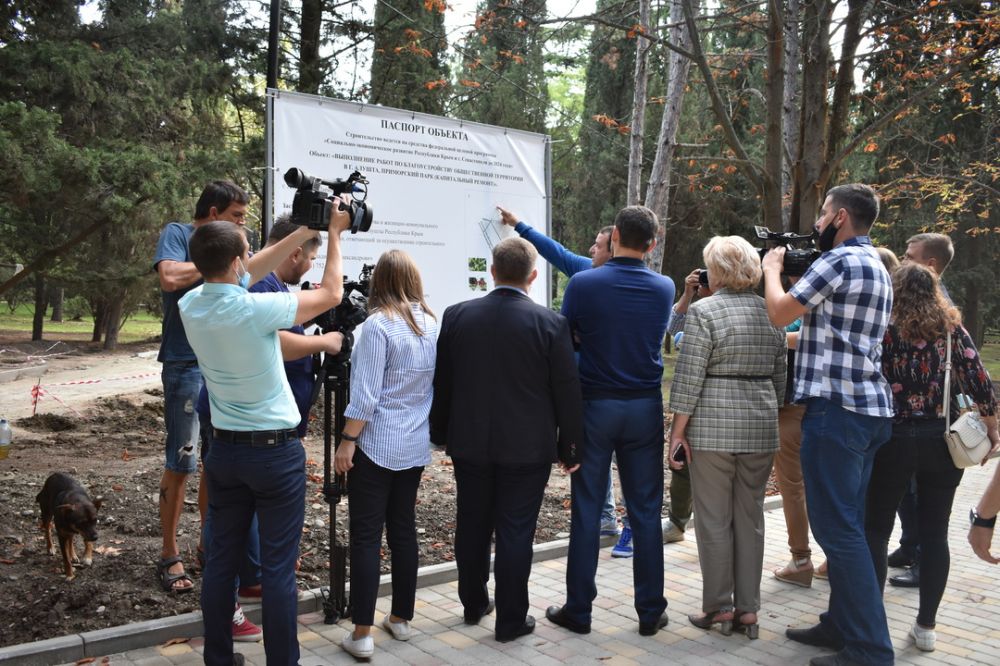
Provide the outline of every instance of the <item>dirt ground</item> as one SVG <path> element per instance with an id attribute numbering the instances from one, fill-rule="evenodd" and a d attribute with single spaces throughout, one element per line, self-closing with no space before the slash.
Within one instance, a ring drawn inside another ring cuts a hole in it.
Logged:
<path id="1" fill-rule="evenodd" d="M 46 351 L 49 345 L 14 344 L 0 336 L 4 365 L 11 366 L 46 352 L 49 368 L 41 382 L 65 393 L 62 400 L 43 399 L 33 417 L 25 394 L 38 379 L 0 384 L 0 414 L 11 415 L 15 435 L 10 457 L 0 462 L 0 573 L 4 602 L 0 607 L 0 647 L 183 613 L 198 609 L 198 593 L 166 593 L 160 588 L 154 567 L 159 555 L 158 485 L 162 469 L 162 395 L 158 379 L 142 371 L 152 362 L 146 353 L 145 366 L 133 359 L 156 346 L 134 346 L 113 354 L 98 352 L 83 344 Z M 48 475 L 56 471 L 70 473 L 104 503 L 99 515 L 99 536 L 93 566 L 78 569 L 75 580 L 66 582 L 61 572 L 61 557 L 48 555 L 39 525 L 39 508 L 35 498 Z M 421 566 L 453 560 L 454 500 L 455 485 L 449 459 L 437 450 L 423 477 L 416 507 Z M 309 486 L 299 583 L 301 589 L 319 588 L 328 581 L 329 508 L 322 496 L 323 460 L 321 422 L 313 421 L 314 436 L 307 438 Z M 569 536 L 569 481 L 561 471 L 554 469 L 546 494 L 535 540 L 540 543 Z M 198 587 L 199 575 L 195 553 L 200 525 L 196 501 L 197 478 L 191 477 L 179 530 L 183 558 Z M 75 377 L 129 378 L 122 391 L 122 382 L 71 379 Z M 338 507 L 338 523 L 347 510 L 343 502 Z"/>

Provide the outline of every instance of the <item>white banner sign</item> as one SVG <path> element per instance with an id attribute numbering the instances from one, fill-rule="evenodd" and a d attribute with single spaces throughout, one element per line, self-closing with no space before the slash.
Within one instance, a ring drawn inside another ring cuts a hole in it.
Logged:
<path id="1" fill-rule="evenodd" d="M 516 233 L 500 223 L 496 206 L 500 204 L 537 229 L 548 231 L 547 136 L 375 106 L 352 103 L 301 94 L 270 91 L 271 97 L 271 168 L 274 217 L 290 209 L 295 190 L 284 184 L 283 175 L 292 166 L 324 180 L 346 179 L 356 169 L 370 181 L 367 203 L 373 208 L 374 222 L 368 233 L 343 234 L 344 274 L 356 280 L 364 264 L 374 264 L 383 251 L 398 248 L 410 253 L 420 269 L 428 302 L 438 317 L 448 305 L 483 295 L 494 286 L 490 275 L 491 249 L 499 239 Z M 549 304 L 547 263 L 539 258 L 539 275 L 529 295 L 538 303 Z M 322 276 L 323 252 L 306 279 L 316 281 Z"/>

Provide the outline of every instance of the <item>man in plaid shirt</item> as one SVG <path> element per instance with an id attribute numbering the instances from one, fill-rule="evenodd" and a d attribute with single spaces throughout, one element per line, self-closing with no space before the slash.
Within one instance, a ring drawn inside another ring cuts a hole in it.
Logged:
<path id="1" fill-rule="evenodd" d="M 867 235 L 879 212 L 879 199 L 870 186 L 852 183 L 830 189 L 815 227 L 823 254 L 787 294 L 780 283 L 785 248 L 775 248 L 764 258 L 765 298 L 772 323 L 782 327 L 803 316 L 797 351 L 793 401 L 807 405 L 802 425 L 801 457 L 810 524 L 828 559 L 831 591 L 828 612 L 821 615 L 819 624 L 806 629 L 788 629 L 787 634 L 791 640 L 839 651 L 810 661 L 815 666 L 857 664 L 880 666 L 895 662 L 882 597 L 864 532 L 864 503 L 875 453 L 891 434 L 892 401 L 890 387 L 881 373 L 881 342 L 889 320 L 892 304 L 891 281 Z"/>

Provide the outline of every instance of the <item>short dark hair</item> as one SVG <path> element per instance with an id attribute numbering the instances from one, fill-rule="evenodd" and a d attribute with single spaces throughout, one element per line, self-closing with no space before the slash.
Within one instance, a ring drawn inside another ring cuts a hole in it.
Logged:
<path id="1" fill-rule="evenodd" d="M 534 246 L 527 241 L 519 237 L 512 237 L 501 240 L 494 248 L 492 255 L 495 280 L 500 283 L 519 285 L 525 284 L 535 266 L 538 254 Z"/>
<path id="2" fill-rule="evenodd" d="M 276 220 L 269 232 L 266 245 L 270 246 L 290 235 L 302 227 L 292 222 L 290 213 L 282 213 Z M 313 235 L 300 246 L 304 252 L 311 252 L 318 249 L 322 242 L 322 238 L 317 230 Z"/>
<path id="3" fill-rule="evenodd" d="M 936 233 L 921 233 L 910 237 L 907 241 L 907 245 L 914 243 L 921 243 L 921 248 L 924 255 L 937 260 L 940 268 L 940 273 L 944 271 L 954 258 L 954 246 L 950 237 L 944 234 Z"/>
<path id="4" fill-rule="evenodd" d="M 215 278 L 223 276 L 230 268 L 233 258 L 244 255 L 246 235 L 240 227 L 224 220 L 216 220 L 197 227 L 191 237 L 189 244 L 189 252 L 196 267 L 204 278 Z"/>
<path id="5" fill-rule="evenodd" d="M 607 226 L 603 227 L 599 230 L 598 235 L 607 235 L 607 249 L 610 251 L 612 248 L 611 237 L 614 227 L 612 224 Z"/>
<path id="6" fill-rule="evenodd" d="M 655 239 L 658 228 L 657 216 L 652 210 L 644 206 L 628 206 L 620 210 L 615 218 L 614 227 L 619 230 L 619 242 L 623 247 L 644 252 L 648 250 L 650 246 Z"/>
<path id="7" fill-rule="evenodd" d="M 233 202 L 247 205 L 249 198 L 247 192 L 229 180 L 215 180 L 208 183 L 203 190 L 196 204 L 194 219 L 199 220 L 207 218 L 213 206 L 220 213 L 227 209 Z"/>
<path id="8" fill-rule="evenodd" d="M 831 198 L 835 209 L 844 208 L 850 215 L 853 227 L 859 231 L 866 231 L 871 228 L 880 213 L 880 198 L 871 186 L 860 183 L 853 183 L 834 187 L 827 192 L 827 197 Z"/>

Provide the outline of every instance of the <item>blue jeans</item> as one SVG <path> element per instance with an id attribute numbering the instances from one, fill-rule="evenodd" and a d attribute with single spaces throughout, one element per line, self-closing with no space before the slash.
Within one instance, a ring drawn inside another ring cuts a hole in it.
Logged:
<path id="1" fill-rule="evenodd" d="M 595 577 L 598 563 L 601 510 L 605 498 L 612 453 L 616 455 L 634 541 L 633 576 L 635 607 L 641 623 L 652 623 L 659 619 L 667 604 L 663 591 L 664 572 L 661 515 L 663 500 L 663 407 L 661 397 L 639 398 L 585 400 L 585 438 L 580 469 L 572 475 L 571 496 L 571 531 L 567 573 L 567 600 L 564 612 L 576 622 L 587 624 L 591 622 L 592 603 L 597 594 Z"/>
<path id="2" fill-rule="evenodd" d="M 259 521 L 263 595 L 263 624 L 267 632 L 265 650 L 267 662 L 273 664 L 298 664 L 296 562 L 304 519 L 306 481 L 305 472 L 305 452 L 298 438 L 269 448 L 214 439 L 205 463 L 208 473 L 209 515 L 213 525 L 212 547 L 207 553 L 201 596 L 205 633 L 204 661 L 207 665 L 231 666 L 233 650 L 232 637 L 233 583 L 247 549 L 247 537 L 255 510 Z"/>
<path id="3" fill-rule="evenodd" d="M 875 454 L 891 435 L 891 418 L 856 414 L 824 398 L 812 398 L 808 400 L 802 424 L 801 462 L 806 492 L 808 516 L 813 533 L 826 555 L 829 568 L 830 595 L 828 611 L 819 618 L 829 635 L 842 638 L 844 645 L 843 656 L 863 664 L 877 666 L 893 664 L 894 659 L 881 592 L 865 535 L 865 502 Z"/>
<path id="4" fill-rule="evenodd" d="M 164 417 L 166 433 L 165 456 L 165 468 L 170 471 L 183 474 L 193 473 L 197 469 L 198 453 L 199 422 L 196 407 L 202 382 L 200 369 L 196 361 L 165 361 L 162 365 L 161 379 L 164 393 Z"/>

